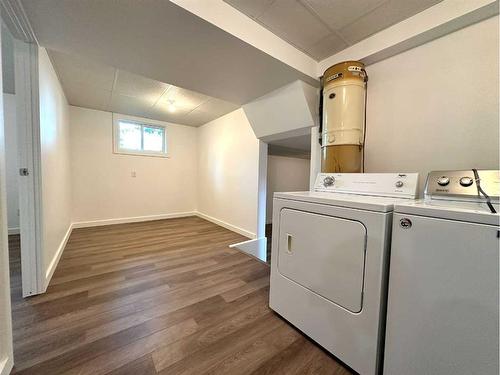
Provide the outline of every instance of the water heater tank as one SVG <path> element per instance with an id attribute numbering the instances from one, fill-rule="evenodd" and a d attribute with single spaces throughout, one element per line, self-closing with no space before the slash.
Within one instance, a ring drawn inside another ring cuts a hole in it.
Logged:
<path id="1" fill-rule="evenodd" d="M 361 172 L 365 117 L 366 73 L 363 63 L 355 61 L 347 61 L 334 65 L 326 70 L 323 77 L 323 120 L 321 158 L 321 171 L 325 173 L 339 172 L 350 173 Z"/>

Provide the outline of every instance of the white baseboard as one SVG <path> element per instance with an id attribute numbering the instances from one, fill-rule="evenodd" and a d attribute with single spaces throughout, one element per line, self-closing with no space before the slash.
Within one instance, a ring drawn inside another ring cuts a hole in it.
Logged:
<path id="1" fill-rule="evenodd" d="M 13 228 L 8 228 L 8 235 L 11 235 L 20 234 L 20 229 L 19 227 L 15 227 Z"/>
<path id="2" fill-rule="evenodd" d="M 244 229 L 228 223 L 210 216 L 200 212 L 196 212 L 196 215 L 204 219 L 212 222 L 216 224 L 232 231 L 240 234 L 250 239 L 254 239 L 256 238 L 256 234 L 252 232 L 248 231 Z"/>
<path id="3" fill-rule="evenodd" d="M 45 292 L 49 284 L 55 270 L 58 264 L 73 229 L 73 224 L 70 224 L 67 231 L 64 236 L 59 246 L 46 271 L 43 292 Z"/>
<path id="4" fill-rule="evenodd" d="M 194 211 L 189 212 L 185 212 L 166 214 L 152 215 L 132 217 L 120 218 L 106 219 L 86 221 L 75 222 L 72 224 L 74 228 L 81 228 L 99 226 L 118 224 L 130 223 L 148 221 L 160 220 L 164 219 L 179 218 L 184 217 L 195 216 L 198 214 Z"/>
<path id="5" fill-rule="evenodd" d="M 10 355 L 9 357 L 1 359 L 0 362 L 0 375 L 9 375 L 13 367 L 13 359 Z"/>

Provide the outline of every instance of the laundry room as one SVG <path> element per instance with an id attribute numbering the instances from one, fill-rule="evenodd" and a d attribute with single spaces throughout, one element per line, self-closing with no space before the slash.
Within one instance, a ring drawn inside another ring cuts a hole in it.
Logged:
<path id="1" fill-rule="evenodd" d="M 500 110 L 500 53 L 499 0 L 158 0 L 131 1 L 1 0 L 0 207 L 0 375 L 129 374 L 180 374 L 497 375 L 500 371 Z"/>

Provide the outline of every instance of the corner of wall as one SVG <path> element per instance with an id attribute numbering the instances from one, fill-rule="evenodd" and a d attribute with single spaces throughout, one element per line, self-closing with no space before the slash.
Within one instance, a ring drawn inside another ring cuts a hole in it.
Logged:
<path id="1" fill-rule="evenodd" d="M 250 239 L 255 239 L 257 238 L 257 234 L 249 231 L 245 229 L 234 225 L 201 212 L 197 211 L 196 214 L 199 217 L 206 220 L 223 227 L 231 231 L 235 232 L 244 236 Z"/>
<path id="2" fill-rule="evenodd" d="M 48 286 L 55 271 L 69 239 L 71 235 L 73 228 L 73 222 L 69 226 L 67 231 L 59 245 L 57 250 L 49 264 L 45 273 L 44 278 L 43 293 L 47 290 Z"/>

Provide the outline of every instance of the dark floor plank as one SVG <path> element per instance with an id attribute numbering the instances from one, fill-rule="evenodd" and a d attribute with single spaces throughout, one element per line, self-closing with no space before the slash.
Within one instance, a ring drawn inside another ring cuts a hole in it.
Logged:
<path id="1" fill-rule="evenodd" d="M 127 364 L 122 366 L 119 368 L 108 373 L 108 375 L 156 375 L 157 373 L 152 359 L 150 353 L 144 356 Z"/>

